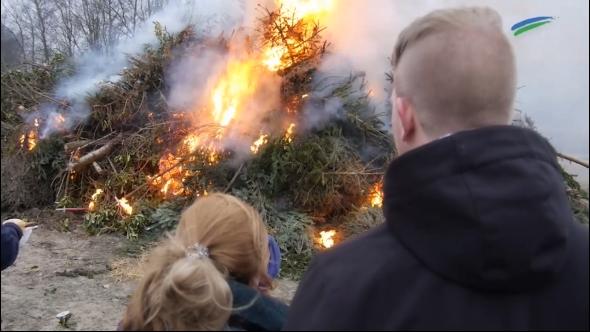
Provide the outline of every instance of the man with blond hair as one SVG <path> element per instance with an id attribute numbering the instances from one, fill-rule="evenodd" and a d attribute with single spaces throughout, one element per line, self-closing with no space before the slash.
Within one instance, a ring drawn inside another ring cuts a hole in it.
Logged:
<path id="1" fill-rule="evenodd" d="M 575 221 L 569 206 L 555 152 L 548 142 L 533 131 L 510 126 L 515 92 L 515 60 L 511 46 L 503 32 L 499 15 L 490 8 L 461 8 L 435 11 L 415 21 L 400 33 L 392 56 L 393 76 L 393 132 L 399 156 L 390 165 L 384 179 L 384 213 L 386 222 L 361 236 L 316 256 L 300 285 L 291 307 L 285 330 L 428 330 L 439 329 L 468 330 L 589 329 L 589 229 Z"/>

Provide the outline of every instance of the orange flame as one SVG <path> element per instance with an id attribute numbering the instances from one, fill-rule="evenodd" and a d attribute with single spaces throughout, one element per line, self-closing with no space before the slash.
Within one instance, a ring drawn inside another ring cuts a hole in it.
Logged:
<path id="1" fill-rule="evenodd" d="M 294 133 L 295 123 L 291 123 L 288 128 L 285 134 L 285 140 L 288 142 L 286 143 L 291 143 L 293 140 Z"/>
<path id="2" fill-rule="evenodd" d="M 222 127 L 227 127 L 234 117 L 239 108 L 255 91 L 255 85 L 252 81 L 255 77 L 255 70 L 256 64 L 254 60 L 242 61 L 233 60 L 228 63 L 225 73 L 216 85 L 212 93 L 213 112 L 212 114 L 216 124 Z"/>
<path id="3" fill-rule="evenodd" d="M 266 134 L 261 134 L 259 138 L 251 145 L 250 149 L 254 154 L 258 153 L 259 150 L 261 146 L 267 143 L 268 143 L 268 135 Z"/>
<path id="4" fill-rule="evenodd" d="M 205 162 L 212 166 L 220 161 L 224 151 L 220 143 L 230 128 L 242 114 L 249 112 L 247 108 L 256 92 L 261 79 L 260 70 L 265 68 L 274 72 L 291 66 L 297 57 L 292 57 L 293 52 L 306 52 L 306 45 L 301 45 L 301 36 L 287 36 L 283 43 L 273 46 L 267 45 L 258 53 L 245 58 L 231 57 L 209 91 L 209 98 L 203 106 L 207 112 L 199 113 L 199 123 L 202 118 L 212 123 L 218 128 L 212 133 L 202 133 L 198 132 L 187 134 L 173 153 L 168 152 L 161 157 L 159 164 L 159 169 L 161 176 L 148 177 L 148 181 L 157 188 L 164 196 L 188 194 L 190 190 L 184 189 L 183 185 L 187 177 L 193 174 L 179 163 L 186 161 L 194 161 L 196 157 L 195 152 L 200 151 L 205 153 Z M 307 23 L 315 23 L 332 8 L 334 0 L 275 0 L 286 19 L 303 20 Z M 268 142 L 269 135 L 261 133 L 259 138 L 250 145 L 251 152 L 255 154 L 259 152 L 261 147 Z M 295 123 L 291 123 L 287 129 L 284 137 L 287 142 L 292 142 L 294 134 Z M 176 119 L 184 119 L 189 117 L 183 113 L 175 113 L 171 115 Z M 312 32 L 302 28 L 303 39 L 310 38 Z M 194 189 L 194 193 L 198 193 L 198 189 Z M 304 94 L 300 99 L 307 98 Z"/>
<path id="5" fill-rule="evenodd" d="M 27 142 L 28 148 L 29 151 L 33 150 L 37 144 L 37 132 L 34 130 L 30 130 L 32 131 L 29 131 Z"/>
<path id="6" fill-rule="evenodd" d="M 263 52 L 263 57 L 262 61 L 263 65 L 271 71 L 276 72 L 284 66 L 282 62 L 282 58 L 288 51 L 284 46 L 280 45 L 278 46 L 266 48 Z"/>
<path id="7" fill-rule="evenodd" d="M 127 199 L 125 197 L 120 199 L 119 199 L 115 197 L 116 200 L 118 205 L 122 210 L 125 214 L 130 215 L 133 213 L 133 207 L 129 204 Z"/>
<path id="8" fill-rule="evenodd" d="M 192 133 L 188 135 L 183 139 L 183 144 L 186 149 L 187 149 L 189 153 L 193 153 L 196 151 L 199 146 L 200 142 L 200 138 L 195 134 Z"/>
<path id="9" fill-rule="evenodd" d="M 207 190 L 206 189 L 201 193 L 202 192 L 197 192 L 196 195 L 197 197 L 201 197 L 201 196 L 205 197 L 209 195 Z"/>
<path id="10" fill-rule="evenodd" d="M 189 192 L 184 187 L 184 181 L 191 173 L 190 171 L 184 168 L 181 164 L 182 158 L 175 155 L 169 152 L 162 156 L 159 161 L 159 169 L 162 174 L 161 176 L 152 177 L 148 177 L 148 180 L 155 186 L 160 188 L 160 192 L 165 196 L 171 195 L 176 196 Z"/>
<path id="11" fill-rule="evenodd" d="M 328 231 L 321 231 L 319 241 L 320 239 L 320 244 L 325 248 L 329 248 L 333 246 L 334 245 L 334 241 L 333 237 L 337 234 L 335 230 L 330 230 Z"/>
<path id="12" fill-rule="evenodd" d="M 383 202 L 382 183 L 378 181 L 371 189 L 371 193 L 370 191 L 369 199 L 371 207 L 382 207 Z"/>
<path id="13" fill-rule="evenodd" d="M 317 20 L 324 18 L 327 13 L 333 8 L 334 0 L 279 0 L 278 3 L 282 8 L 285 13 L 290 16 L 292 15 L 295 20 L 301 20 L 303 19 L 312 21 Z"/>
<path id="14" fill-rule="evenodd" d="M 96 208 L 97 200 L 99 196 L 103 193 L 103 190 L 99 188 L 97 188 L 93 194 L 92 193 L 90 204 L 89 202 L 88 209 L 90 211 L 94 211 Z"/>
<path id="15" fill-rule="evenodd" d="M 277 7 L 281 8 L 282 14 L 285 18 L 292 19 L 296 21 L 302 21 L 306 23 L 314 23 L 322 19 L 329 13 L 333 6 L 334 0 L 276 0 Z M 289 52 L 293 52 L 298 54 L 303 51 L 304 46 L 299 43 L 296 38 L 287 36 L 283 38 L 285 45 L 280 45 L 270 46 L 265 49 L 262 54 L 262 63 L 270 71 L 275 72 L 289 67 L 294 64 L 290 56 Z M 303 31 L 304 35 L 302 39 L 308 39 L 311 35 L 311 31 Z"/>

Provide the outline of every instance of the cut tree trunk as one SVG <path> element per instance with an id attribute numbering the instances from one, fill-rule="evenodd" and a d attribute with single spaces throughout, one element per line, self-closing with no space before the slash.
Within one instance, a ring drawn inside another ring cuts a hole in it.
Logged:
<path id="1" fill-rule="evenodd" d="M 100 148 L 93 151 L 79 158 L 78 160 L 70 162 L 68 165 L 68 171 L 79 171 L 89 166 L 94 162 L 101 160 L 108 156 L 114 146 L 120 141 L 121 134 L 114 139 L 110 141 Z"/>

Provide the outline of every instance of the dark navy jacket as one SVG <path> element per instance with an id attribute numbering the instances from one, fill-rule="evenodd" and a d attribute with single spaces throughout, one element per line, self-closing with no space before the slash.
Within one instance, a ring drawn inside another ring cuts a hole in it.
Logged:
<path id="1" fill-rule="evenodd" d="M 456 133 L 406 153 L 392 162 L 386 174 L 384 186 L 384 211 L 386 223 L 352 241 L 340 245 L 315 258 L 300 285 L 291 306 L 285 330 L 514 330 L 589 330 L 589 228 L 575 220 L 570 208 L 555 152 L 548 142 L 533 131 L 515 127 L 499 126 Z"/>
<path id="2" fill-rule="evenodd" d="M 19 248 L 19 241 L 22 236 L 22 233 L 20 229 L 16 224 L 8 223 L 1 226 L 1 271 L 12 265 L 15 261 L 18 254 Z"/>

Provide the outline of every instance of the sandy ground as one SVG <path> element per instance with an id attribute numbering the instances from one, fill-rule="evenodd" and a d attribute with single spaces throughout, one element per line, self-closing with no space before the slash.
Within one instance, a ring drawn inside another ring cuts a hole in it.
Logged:
<path id="1" fill-rule="evenodd" d="M 132 248 L 137 252 L 137 245 L 120 236 L 112 235 L 88 236 L 78 226 L 67 232 L 60 231 L 56 225 L 41 225 L 33 234 L 30 240 L 20 253 L 14 266 L 1 272 L 1 302 L 2 330 L 114 330 L 125 309 L 126 303 L 136 283 L 133 277 L 133 268 L 138 262 L 137 254 L 130 254 Z M 295 282 L 287 280 L 279 280 L 273 294 L 289 303 L 297 286 Z M 67 327 L 61 326 L 55 316 L 65 310 L 72 312 L 72 316 Z"/>

